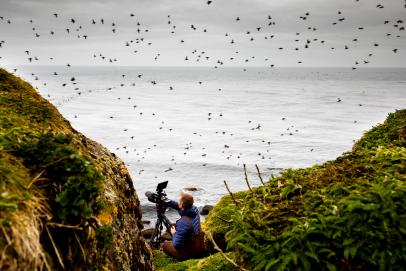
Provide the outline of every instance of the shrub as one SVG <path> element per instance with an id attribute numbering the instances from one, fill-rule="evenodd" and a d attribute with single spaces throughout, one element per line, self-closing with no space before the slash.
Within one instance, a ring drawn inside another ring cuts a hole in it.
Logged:
<path id="1" fill-rule="evenodd" d="M 34 176 L 42 172 L 43 180 L 35 184 L 45 191 L 50 200 L 50 204 L 54 213 L 55 219 L 67 224 L 78 224 L 90 218 L 97 203 L 97 197 L 102 189 L 103 177 L 94 167 L 89 158 L 78 154 L 76 150 L 71 146 L 72 137 L 64 134 L 42 133 L 38 134 L 22 133 L 17 130 L 12 131 L 0 137 L 0 142 L 4 150 L 12 154 L 16 157 L 21 158 L 25 166 L 30 169 L 32 175 Z"/>
<path id="2" fill-rule="evenodd" d="M 385 123 L 374 128 L 363 137 L 355 146 L 354 150 L 322 165 L 304 169 L 288 169 L 276 178 L 272 177 L 266 185 L 235 194 L 235 202 L 228 196 L 224 197 L 208 217 L 206 227 L 215 237 L 225 242 L 228 250 L 235 252 L 240 264 L 254 270 L 404 270 L 406 265 L 406 155 L 405 142 L 406 110 L 401 110 L 390 115 Z"/>

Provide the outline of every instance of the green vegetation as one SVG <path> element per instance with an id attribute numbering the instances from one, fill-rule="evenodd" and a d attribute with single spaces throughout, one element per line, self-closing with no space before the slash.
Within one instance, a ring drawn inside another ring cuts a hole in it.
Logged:
<path id="1" fill-rule="evenodd" d="M 247 191 L 234 194 L 235 201 L 229 196 L 223 197 L 206 219 L 205 229 L 211 232 L 217 243 L 225 250 L 236 253 L 239 265 L 254 270 L 404 270 L 406 265 L 406 120 L 406 110 L 400 110 L 389 115 L 384 124 L 376 126 L 364 135 L 355 145 L 353 151 L 322 165 L 304 169 L 289 169 L 283 172 L 281 176 L 271 179 L 266 185 Z"/>
<path id="2" fill-rule="evenodd" d="M 101 192 L 103 176 L 98 173 L 88 158 L 77 154 L 77 152 L 71 144 L 73 138 L 62 133 L 58 134 L 49 133 L 39 134 L 24 133 L 19 130 L 15 129 L 8 133 L 0 135 L 0 145 L 4 151 L 21 160 L 26 168 L 35 174 L 41 172 L 42 181 L 38 181 L 34 184 L 37 188 L 42 189 L 49 200 L 50 205 L 53 212 L 53 219 L 60 223 L 65 223 L 73 225 L 79 224 L 91 217 L 94 212 L 94 207 L 97 203 L 97 195 Z"/>
<path id="3" fill-rule="evenodd" d="M 108 224 L 101 225 L 96 217 L 106 205 L 100 195 L 104 188 L 104 178 L 87 154 L 86 148 L 76 139 L 72 129 L 52 105 L 45 100 L 27 83 L 0 68 L 0 233 L 0 248 L 3 252 L 0 257 L 0 265 L 10 270 L 33 270 L 45 268 L 56 270 L 80 265 L 84 268 L 95 269 L 104 264 L 103 252 L 112 242 L 112 227 Z M 100 253 L 96 258 L 92 259 L 84 253 L 89 248 L 97 249 Z"/>
<path id="4" fill-rule="evenodd" d="M 392 146 L 405 147 L 406 137 L 406 110 L 399 110 L 394 113 L 389 114 L 384 124 L 375 126 L 364 135 L 355 145 L 355 149 L 363 148 L 364 149 L 372 149 L 381 146 L 386 146 L 390 147 Z"/>
<path id="5" fill-rule="evenodd" d="M 180 262 L 172 258 L 161 251 L 154 251 L 154 260 L 157 270 L 158 271 L 197 271 L 201 270 L 210 271 L 237 271 L 238 269 L 233 266 L 229 263 L 218 253 L 211 255 L 202 259 L 193 259 L 185 261 Z M 227 253 L 227 257 L 232 257 L 232 253 Z"/>
<path id="6" fill-rule="evenodd" d="M 112 234 L 112 226 L 108 224 L 107 225 L 103 225 L 97 228 L 95 234 L 96 234 L 96 238 L 99 244 L 99 246 L 97 247 L 106 248 L 111 245 L 113 241 Z"/>
<path id="7" fill-rule="evenodd" d="M 272 178 L 263 186 L 222 198 L 208 216 L 204 227 L 230 259 L 242 267 L 253 270 L 406 270 L 406 110 L 400 110 L 389 115 L 386 121 L 367 132 L 354 146 L 352 151 L 324 164 L 304 169 L 288 169 L 278 177 Z M 115 212 L 114 205 L 99 196 L 104 188 L 104 178 L 92 161 L 86 148 L 54 107 L 45 100 L 26 82 L 0 69 L 0 250 L 0 266 L 9 270 L 72 269 L 75 265 L 87 270 L 101 270 L 105 264 L 103 254 L 112 243 L 111 215 L 105 209 Z M 205 258 L 178 262 L 158 251 L 154 252 L 157 268 L 161 271 L 199 270 L 214 271 L 237 270 L 219 253 L 214 251 L 211 241 L 206 240 L 212 254 Z M 91 258 L 85 252 L 89 249 L 100 252 Z"/>
<path id="8" fill-rule="evenodd" d="M 54 107 L 37 93 L 28 83 L 0 68 L 0 132 L 4 132 L 17 127 L 25 131 L 39 131 L 52 129 L 52 130 L 61 132 L 68 131 L 68 126 L 66 122 Z"/>

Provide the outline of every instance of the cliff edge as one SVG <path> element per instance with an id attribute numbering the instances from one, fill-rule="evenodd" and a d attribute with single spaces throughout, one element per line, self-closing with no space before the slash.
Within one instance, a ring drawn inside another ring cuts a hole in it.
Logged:
<path id="1" fill-rule="evenodd" d="M 203 227 L 208 237 L 207 244 L 212 255 L 202 259 L 177 262 L 159 251 L 154 251 L 156 265 L 158 271 L 183 270 L 187 271 L 202 270 L 210 271 L 251 270 L 259 271 L 300 270 L 405 270 L 406 263 L 406 108 L 387 115 L 385 122 L 374 127 L 365 133 L 361 139 L 356 142 L 351 151 L 323 164 L 301 169 L 287 169 L 279 176 L 271 178 L 261 186 L 223 196 L 206 218 Z"/>
<path id="2" fill-rule="evenodd" d="M 141 235 L 142 228 L 140 206 L 132 180 L 123 162 L 106 148 L 86 137 L 71 127 L 70 123 L 61 116 L 57 109 L 35 91 L 31 85 L 0 68 L 0 251 L 0 270 L 33 270 L 37 269 L 56 270 L 153 270 L 152 253 Z"/>

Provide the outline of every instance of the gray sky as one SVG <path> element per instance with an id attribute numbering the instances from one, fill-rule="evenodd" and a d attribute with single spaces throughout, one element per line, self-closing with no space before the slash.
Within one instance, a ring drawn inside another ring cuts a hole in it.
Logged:
<path id="1" fill-rule="evenodd" d="M 215 66 L 222 62 L 224 66 L 330 66 L 360 67 L 377 66 L 397 67 L 406 66 L 406 37 L 405 32 L 406 4 L 404 0 L 315 0 L 215 0 L 208 6 L 205 0 L 128 0 L 121 1 L 99 0 L 72 0 L 68 1 L 42 0 L 0 0 L 0 42 L 0 65 L 67 65 L 123 65 L 146 66 Z M 109 58 L 118 60 L 110 63 Z M 99 21 L 104 18 L 104 25 Z M 29 49 L 29 56 L 24 52 Z M 104 61 L 99 54 L 105 56 Z M 92 18 L 97 22 L 92 24 Z"/>

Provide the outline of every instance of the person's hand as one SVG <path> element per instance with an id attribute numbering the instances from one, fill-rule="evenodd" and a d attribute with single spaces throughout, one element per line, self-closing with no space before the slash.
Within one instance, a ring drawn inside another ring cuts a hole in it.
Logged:
<path id="1" fill-rule="evenodd" d="M 175 234 L 176 230 L 175 226 L 172 226 L 170 230 L 172 235 Z"/>

